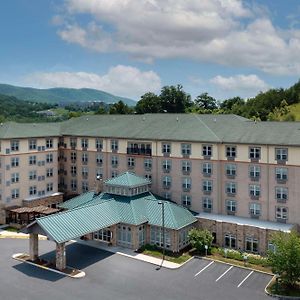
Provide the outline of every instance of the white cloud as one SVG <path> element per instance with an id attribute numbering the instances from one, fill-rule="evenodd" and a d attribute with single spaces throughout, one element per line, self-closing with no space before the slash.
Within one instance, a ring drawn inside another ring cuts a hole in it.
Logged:
<path id="1" fill-rule="evenodd" d="M 101 75 L 93 73 L 81 72 L 42 72 L 30 74 L 26 76 L 25 81 L 29 85 L 41 88 L 61 87 L 74 88 L 91 88 L 101 90 L 120 96 L 132 98 L 138 100 L 140 96 L 149 91 L 158 92 L 161 87 L 161 81 L 159 76 L 153 71 L 146 71 L 144 72 L 134 67 L 121 65 L 114 66 L 108 70 L 107 74 Z"/>
<path id="2" fill-rule="evenodd" d="M 256 94 L 261 91 L 264 91 L 270 88 L 270 86 L 256 75 L 253 74 L 249 75 L 244 75 L 241 74 L 237 75 L 228 77 L 224 77 L 219 75 L 211 79 L 210 81 L 213 85 L 222 90 L 230 92 L 230 94 L 241 95 L 245 95 L 252 96 Z"/>
<path id="3" fill-rule="evenodd" d="M 70 23 L 59 28 L 58 33 L 62 39 L 68 42 L 78 44 L 86 48 L 101 52 L 124 52 L 142 61 L 151 61 L 157 58 L 186 58 L 232 66 L 244 66 L 259 69 L 267 73 L 278 74 L 300 74 L 300 30 L 285 30 L 274 27 L 267 13 L 260 9 L 260 14 L 256 15 L 258 8 L 245 5 L 246 1 L 236 0 L 128 0 L 65 0 L 67 9 L 66 15 L 73 17 L 68 19 Z M 90 15 L 92 21 L 84 25 L 75 22 L 81 14 Z"/>

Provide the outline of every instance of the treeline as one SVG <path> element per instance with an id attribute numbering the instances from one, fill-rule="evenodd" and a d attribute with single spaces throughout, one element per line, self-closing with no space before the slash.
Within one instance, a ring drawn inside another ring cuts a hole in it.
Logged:
<path id="1" fill-rule="evenodd" d="M 106 113 L 113 114 L 129 114 L 136 113 L 140 114 L 149 113 L 190 113 L 209 114 L 213 113 L 218 114 L 236 114 L 250 119 L 265 120 L 278 120 L 293 121 L 296 117 L 289 111 L 289 105 L 295 104 L 300 102 L 300 80 L 294 85 L 287 89 L 271 89 L 265 92 L 261 92 L 256 96 L 247 100 L 240 97 L 235 97 L 227 99 L 221 102 L 211 96 L 207 93 L 202 93 L 194 99 L 187 93 L 183 89 L 182 85 L 172 86 L 167 86 L 163 87 L 159 95 L 151 92 L 144 94 L 134 107 L 129 107 L 121 101 L 110 106 L 106 110 L 101 107 L 97 113 L 100 114 Z"/>
<path id="2" fill-rule="evenodd" d="M 49 117 L 47 117 L 36 112 L 40 111 L 47 110 L 56 106 L 50 104 L 44 103 L 39 103 L 23 101 L 11 96 L 3 95 L 0 94 L 0 122 L 10 121 L 25 122 L 44 122 L 49 121 Z"/>

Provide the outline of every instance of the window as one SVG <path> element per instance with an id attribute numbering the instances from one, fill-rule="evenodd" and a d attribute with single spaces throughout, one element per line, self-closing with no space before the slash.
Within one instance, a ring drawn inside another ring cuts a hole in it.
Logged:
<path id="1" fill-rule="evenodd" d="M 255 216 L 259 216 L 261 212 L 261 205 L 258 203 L 250 203 L 249 210 L 250 208 L 250 215 Z"/>
<path id="2" fill-rule="evenodd" d="M 237 208 L 237 205 L 235 200 L 226 200 L 226 209 L 228 213 L 235 213 Z"/>
<path id="3" fill-rule="evenodd" d="M 276 200 L 281 201 L 286 201 L 288 198 L 288 188 L 284 187 L 277 187 L 275 188 Z"/>
<path id="4" fill-rule="evenodd" d="M 249 185 L 249 193 L 251 197 L 259 197 L 260 195 L 260 185 L 251 185 L 253 184 Z"/>
<path id="5" fill-rule="evenodd" d="M 116 156 L 112 156 L 111 159 L 111 163 L 112 167 L 117 167 L 118 165 L 118 157 Z"/>
<path id="6" fill-rule="evenodd" d="M 288 211 L 287 207 L 283 207 L 277 206 L 276 209 L 276 219 L 281 220 L 287 220 L 288 218 Z"/>
<path id="7" fill-rule="evenodd" d="M 11 183 L 18 183 L 19 181 L 19 173 L 12 173 L 11 176 Z"/>
<path id="8" fill-rule="evenodd" d="M 170 172 L 171 170 L 171 160 L 163 160 L 162 163 L 162 168 L 164 172 Z"/>
<path id="9" fill-rule="evenodd" d="M 34 170 L 30 171 L 29 172 L 29 180 L 36 180 L 37 176 L 37 172 Z"/>
<path id="10" fill-rule="evenodd" d="M 112 170 L 111 173 L 111 178 L 117 177 L 118 175 L 118 171 L 114 170 Z"/>
<path id="11" fill-rule="evenodd" d="M 171 198 L 171 193 L 169 192 L 165 192 L 163 195 L 164 198 L 168 200 L 172 199 Z"/>
<path id="12" fill-rule="evenodd" d="M 204 211 L 211 211 L 212 209 L 212 199 L 207 197 L 204 197 L 202 201 L 202 206 Z"/>
<path id="13" fill-rule="evenodd" d="M 181 164 L 182 166 L 182 170 L 183 174 L 189 174 L 191 171 L 191 162 L 186 160 L 183 160 Z"/>
<path id="14" fill-rule="evenodd" d="M 16 199 L 19 198 L 19 189 L 12 189 L 11 192 L 11 197 L 12 199 Z"/>
<path id="15" fill-rule="evenodd" d="M 30 139 L 28 143 L 29 143 L 29 147 L 28 145 L 29 150 L 36 150 L 37 146 L 37 144 L 36 139 Z"/>
<path id="16" fill-rule="evenodd" d="M 103 170 L 101 168 L 97 168 L 99 169 L 96 169 L 96 179 L 97 177 L 101 179 L 103 178 Z"/>
<path id="17" fill-rule="evenodd" d="M 83 192 L 87 192 L 89 189 L 88 182 L 84 181 L 82 181 L 82 190 Z"/>
<path id="18" fill-rule="evenodd" d="M 187 177 L 183 178 L 182 179 L 182 188 L 185 192 L 185 190 L 190 190 L 191 188 L 191 178 Z"/>
<path id="19" fill-rule="evenodd" d="M 76 191 L 77 189 L 77 180 L 75 179 L 71 179 L 71 189 L 72 191 Z"/>
<path id="20" fill-rule="evenodd" d="M 236 183 L 234 182 L 227 182 L 225 185 L 225 189 L 227 194 L 235 195 L 236 193 Z"/>
<path id="21" fill-rule="evenodd" d="M 191 144 L 189 144 L 183 143 L 185 144 L 181 144 L 181 151 L 183 156 L 187 156 L 191 155 Z"/>
<path id="22" fill-rule="evenodd" d="M 171 186 L 171 177 L 169 176 L 164 176 L 163 179 L 163 183 L 162 181 L 163 185 L 163 188 L 170 188 Z"/>
<path id="23" fill-rule="evenodd" d="M 191 196 L 189 195 L 182 195 L 182 204 L 183 206 L 187 206 L 187 207 L 191 206 Z"/>
<path id="24" fill-rule="evenodd" d="M 102 154 L 96 154 L 96 164 L 101 166 L 103 163 L 103 158 Z"/>
<path id="25" fill-rule="evenodd" d="M 203 145 L 202 148 L 202 155 L 205 157 L 211 157 L 212 155 L 212 146 L 210 145 Z"/>
<path id="26" fill-rule="evenodd" d="M 213 187 L 212 185 L 212 181 L 210 180 L 203 180 L 202 182 L 202 186 L 203 192 L 211 192 Z"/>
<path id="27" fill-rule="evenodd" d="M 250 147 L 249 150 L 249 158 L 254 160 L 258 160 L 260 159 L 260 155 L 261 149 L 260 147 Z"/>
<path id="28" fill-rule="evenodd" d="M 252 237 L 246 237 L 245 242 L 245 250 L 248 252 L 252 252 L 257 253 L 258 251 L 258 240 Z"/>
<path id="29" fill-rule="evenodd" d="M 77 145 L 77 138 L 70 138 L 70 147 L 73 149 L 75 149 Z"/>
<path id="30" fill-rule="evenodd" d="M 225 165 L 226 175 L 230 177 L 235 177 L 236 175 L 236 165 L 234 164 L 227 164 Z"/>
<path id="31" fill-rule="evenodd" d="M 72 162 L 76 162 L 77 156 L 76 152 L 71 152 L 71 160 Z"/>
<path id="32" fill-rule="evenodd" d="M 77 167 L 75 166 L 71 166 L 71 175 L 73 176 L 77 174 Z"/>
<path id="33" fill-rule="evenodd" d="M 88 162 L 88 153 L 84 153 L 86 152 L 82 153 L 82 164 L 87 164 Z"/>
<path id="34" fill-rule="evenodd" d="M 145 177 L 147 179 L 151 182 L 152 182 L 152 174 L 145 174 L 144 178 Z"/>
<path id="35" fill-rule="evenodd" d="M 212 164 L 210 163 L 206 163 L 208 162 L 202 164 L 202 171 L 203 175 L 211 175 L 212 173 Z"/>
<path id="36" fill-rule="evenodd" d="M 36 156 L 35 155 L 33 156 L 29 156 L 29 165 L 36 165 Z"/>
<path id="37" fill-rule="evenodd" d="M 226 156 L 228 159 L 232 159 L 236 158 L 236 146 L 226 146 Z"/>
<path id="38" fill-rule="evenodd" d="M 86 167 L 82 167 L 82 176 L 83 178 L 87 178 L 88 176 L 88 168 Z"/>
<path id="39" fill-rule="evenodd" d="M 135 159 L 133 157 L 129 157 L 127 161 L 127 164 L 129 168 L 134 168 L 135 166 Z"/>
<path id="40" fill-rule="evenodd" d="M 19 165 L 19 158 L 17 157 L 12 157 L 11 160 L 11 167 L 18 167 Z"/>
<path id="41" fill-rule="evenodd" d="M 46 153 L 46 162 L 48 163 L 52 163 L 53 161 L 53 154 L 52 153 L 48 153 L 47 155 Z"/>
<path id="42" fill-rule="evenodd" d="M 165 245 L 163 245 L 163 232 L 161 228 L 162 227 L 151 226 L 150 229 L 150 243 L 158 246 L 159 247 L 171 248 L 171 238 L 170 231 L 166 229 L 165 230 Z"/>
<path id="43" fill-rule="evenodd" d="M 275 148 L 275 159 L 278 161 L 287 161 L 288 159 L 288 149 L 286 148 Z"/>
<path id="44" fill-rule="evenodd" d="M 231 248 L 235 249 L 236 247 L 236 236 L 231 234 L 226 234 L 225 237 L 225 247 L 230 248 Z"/>
<path id="45" fill-rule="evenodd" d="M 46 170 L 46 177 L 53 177 L 53 168 L 50 168 Z"/>
<path id="46" fill-rule="evenodd" d="M 29 194 L 30 196 L 35 195 L 37 194 L 37 190 L 36 186 L 30 186 L 29 189 Z"/>
<path id="47" fill-rule="evenodd" d="M 11 144 L 10 150 L 13 151 L 19 151 L 19 141 L 17 140 L 12 140 L 10 144 Z"/>
<path id="48" fill-rule="evenodd" d="M 260 166 L 254 165 L 250 165 L 249 170 L 249 174 L 250 178 L 255 179 L 261 178 L 260 177 Z"/>
<path id="49" fill-rule="evenodd" d="M 46 188 L 47 192 L 49 192 L 53 191 L 53 183 L 47 183 L 47 187 Z"/>
<path id="50" fill-rule="evenodd" d="M 171 154 L 171 144 L 169 143 L 163 143 L 162 146 L 162 153 L 167 155 Z"/>
<path id="51" fill-rule="evenodd" d="M 275 168 L 276 179 L 280 181 L 286 181 L 288 178 L 288 169 L 286 168 Z"/>
<path id="52" fill-rule="evenodd" d="M 144 159 L 144 166 L 145 170 L 151 170 L 152 168 L 152 159 Z"/>
<path id="53" fill-rule="evenodd" d="M 118 140 L 111 140 L 111 150 L 114 151 L 118 151 Z"/>
<path id="54" fill-rule="evenodd" d="M 83 149 L 87 149 L 88 147 L 88 139 L 86 138 L 82 138 L 81 141 L 81 146 Z"/>
<path id="55" fill-rule="evenodd" d="M 53 139 L 51 138 L 47 139 L 46 140 L 46 147 L 47 149 L 52 148 L 53 148 Z"/>
<path id="56" fill-rule="evenodd" d="M 103 140 L 99 138 L 96 138 L 95 142 L 95 146 L 97 150 L 102 150 L 103 148 Z"/>

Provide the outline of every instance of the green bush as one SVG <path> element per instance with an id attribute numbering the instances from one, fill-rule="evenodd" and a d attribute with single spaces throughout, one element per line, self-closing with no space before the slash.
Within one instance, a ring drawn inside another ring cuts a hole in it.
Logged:
<path id="1" fill-rule="evenodd" d="M 209 246 L 208 247 L 208 253 L 210 253 L 212 241 L 213 241 L 213 237 L 210 231 L 206 230 L 207 229 L 202 230 L 194 228 L 190 230 L 188 234 L 188 239 L 192 247 L 194 247 L 197 251 L 199 253 L 204 253 L 205 251 L 205 245 Z"/>

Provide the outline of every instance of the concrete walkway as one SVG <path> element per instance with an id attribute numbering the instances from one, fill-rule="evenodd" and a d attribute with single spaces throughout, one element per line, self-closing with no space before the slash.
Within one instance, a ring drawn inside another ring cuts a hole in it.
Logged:
<path id="1" fill-rule="evenodd" d="M 115 246 L 109 246 L 105 243 L 97 241 L 92 240 L 88 241 L 84 241 L 79 239 L 77 239 L 72 242 L 77 242 L 81 244 L 86 245 L 93 247 L 110 252 L 125 256 L 130 258 L 135 259 L 153 264 L 155 265 L 164 267 L 170 269 L 176 269 L 182 266 L 184 264 L 179 264 L 171 262 L 164 260 L 162 263 L 162 259 L 146 255 L 139 253 L 137 253 L 131 249 Z"/>
<path id="2" fill-rule="evenodd" d="M 2 225 L 2 229 L 0 229 L 0 238 L 8 238 L 25 239 L 29 239 L 29 235 L 27 234 L 22 233 L 18 232 L 9 231 L 5 230 L 5 227 L 4 230 Z M 46 240 L 47 238 L 47 237 L 40 235 L 39 236 L 39 240 Z"/>

